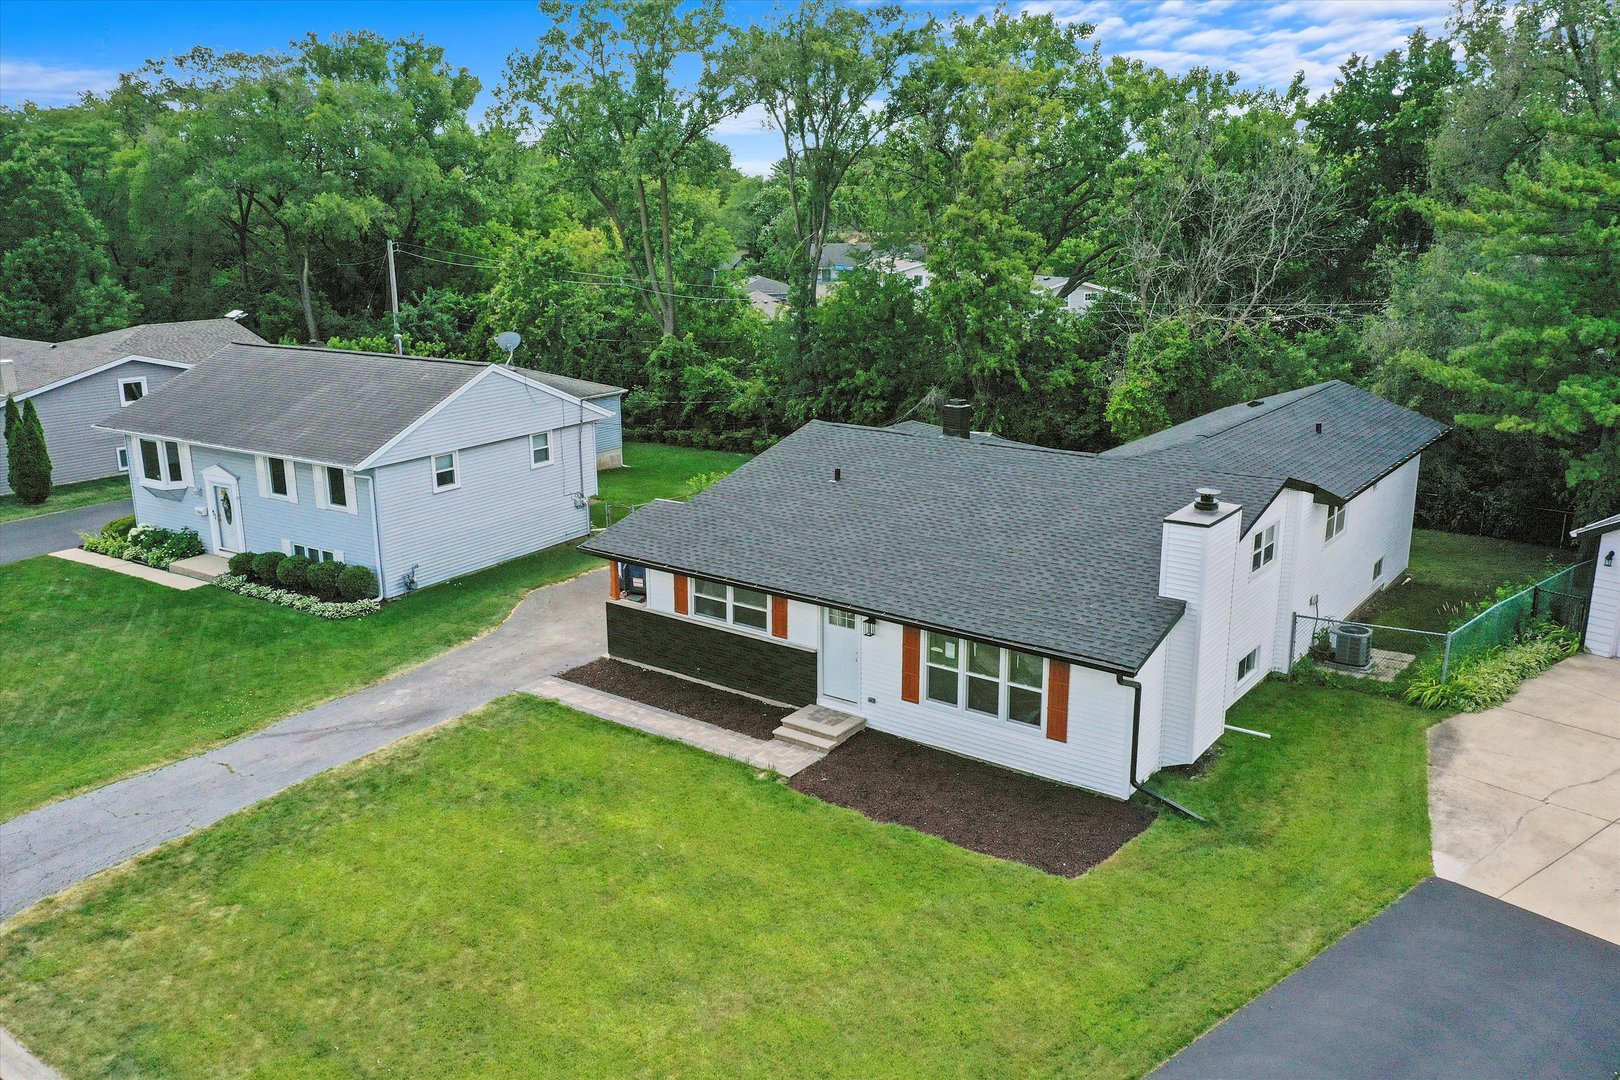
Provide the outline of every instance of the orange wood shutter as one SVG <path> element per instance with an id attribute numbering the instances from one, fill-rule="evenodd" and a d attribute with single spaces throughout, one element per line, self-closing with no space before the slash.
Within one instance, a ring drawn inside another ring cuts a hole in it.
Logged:
<path id="1" fill-rule="evenodd" d="M 920 702 L 920 665 L 921 633 L 918 628 L 911 626 L 903 626 L 902 679 L 901 691 L 903 700 L 914 703 Z"/>
<path id="2" fill-rule="evenodd" d="M 773 637 L 786 639 L 788 632 L 788 607 L 786 598 L 772 595 L 771 600 L 771 633 Z"/>
<path id="3" fill-rule="evenodd" d="M 1069 702 L 1070 678 L 1070 665 L 1065 662 L 1050 659 L 1048 666 L 1047 715 L 1047 739 L 1066 743 Z"/>
<path id="4" fill-rule="evenodd" d="M 675 609 L 677 613 L 684 615 L 689 613 L 688 590 L 688 578 L 683 575 L 674 575 L 674 599 Z"/>
<path id="5" fill-rule="evenodd" d="M 609 581 L 610 593 L 610 599 L 617 600 L 621 598 L 620 564 L 615 560 L 610 560 L 608 564 L 610 575 Z"/>

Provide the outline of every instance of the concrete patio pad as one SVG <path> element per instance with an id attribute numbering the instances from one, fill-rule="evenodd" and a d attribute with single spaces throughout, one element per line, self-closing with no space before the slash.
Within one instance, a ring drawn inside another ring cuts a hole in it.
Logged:
<path id="1" fill-rule="evenodd" d="M 1620 662 L 1581 654 L 1526 682 L 1508 703 L 1482 713 L 1452 717 L 1430 730 L 1430 809 L 1436 874 L 1615 943 L 1620 943 Z"/>

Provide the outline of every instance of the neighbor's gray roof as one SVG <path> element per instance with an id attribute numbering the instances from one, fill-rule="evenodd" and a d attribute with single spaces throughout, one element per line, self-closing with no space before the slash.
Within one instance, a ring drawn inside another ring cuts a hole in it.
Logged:
<path id="1" fill-rule="evenodd" d="M 161 388 L 107 418 L 97 427 L 349 467 L 355 466 L 484 370 L 487 364 L 295 346 L 241 345 L 224 349 L 211 360 L 173 378 Z"/>
<path id="2" fill-rule="evenodd" d="M 1165 454 L 1097 455 L 1051 450 L 992 437 L 967 440 L 943 436 L 933 425 L 909 423 L 882 429 L 811 422 L 688 503 L 652 502 L 580 547 L 591 553 L 724 580 L 1118 671 L 1137 672 L 1179 617 L 1185 605 L 1158 595 L 1162 518 L 1191 502 L 1197 487 L 1212 484 L 1241 506 L 1246 531 L 1286 485 L 1311 487 L 1326 476 L 1304 452 L 1306 481 L 1293 476 L 1300 449 L 1285 437 L 1263 470 L 1190 460 L 1182 442 L 1171 442 Z M 1368 466 L 1387 472 L 1420 451 L 1443 425 L 1394 423 Z"/>
<path id="3" fill-rule="evenodd" d="M 1620 528 L 1620 513 L 1613 516 L 1594 522 L 1571 531 L 1570 538 L 1578 538 L 1593 533 L 1602 533 L 1614 528 Z"/>
<path id="4" fill-rule="evenodd" d="M 607 396 L 622 395 L 628 392 L 625 388 L 526 368 L 521 368 L 523 374 L 534 380 L 571 396 L 585 400 Z"/>
<path id="5" fill-rule="evenodd" d="M 19 393 L 25 393 L 134 354 L 191 365 L 207 359 L 233 342 L 262 343 L 264 339 L 232 320 L 220 318 L 203 320 L 145 324 L 52 344 L 17 338 L 0 337 L 0 358 L 14 359 Z"/>

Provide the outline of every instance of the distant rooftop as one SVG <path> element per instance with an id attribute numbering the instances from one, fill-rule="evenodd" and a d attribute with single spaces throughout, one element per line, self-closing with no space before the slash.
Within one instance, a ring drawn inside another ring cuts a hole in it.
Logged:
<path id="1" fill-rule="evenodd" d="M 143 324 L 55 343 L 0 336 L 0 358 L 13 359 L 18 384 L 17 393 L 26 393 L 133 355 L 190 364 L 208 359 L 233 342 L 263 344 L 263 338 L 230 319 L 213 319 Z"/>

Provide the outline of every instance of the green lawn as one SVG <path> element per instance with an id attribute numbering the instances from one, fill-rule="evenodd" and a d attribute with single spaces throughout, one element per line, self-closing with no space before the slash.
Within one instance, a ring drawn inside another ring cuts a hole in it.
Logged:
<path id="1" fill-rule="evenodd" d="M 1453 618 L 1472 602 L 1489 597 L 1503 582 L 1545 577 L 1578 558 L 1575 551 L 1467 535 L 1425 530 L 1414 530 L 1410 566 L 1411 584 L 1394 587 L 1375 600 L 1361 615 L 1369 621 L 1388 625 L 1443 632 L 1448 629 Z"/>
<path id="2" fill-rule="evenodd" d="M 121 499 L 130 498 L 130 485 L 127 476 L 117 476 L 55 487 L 45 502 L 38 505 L 25 504 L 15 495 L 0 495 L 0 523 Z"/>
<path id="3" fill-rule="evenodd" d="M 0 937 L 0 1023 L 71 1076 L 263 1077 L 1140 1075 L 1374 913 L 1428 873 L 1424 714 L 1373 695 L 1270 682 L 1234 709 L 1232 722 L 1274 733 L 1270 741 L 1230 734 L 1209 773 L 1195 780 L 1161 779 L 1167 794 L 1212 816 L 1206 827 L 1167 814 L 1103 866 L 1072 881 L 1003 862 L 803 796 L 738 764 L 526 698 L 506 698 L 453 725 L 306 784 L 15 920 Z"/>
<path id="4" fill-rule="evenodd" d="M 729 472 L 749 460 L 752 454 L 696 449 L 656 444 L 629 442 L 624 447 L 625 468 L 602 472 L 599 476 L 599 498 L 602 503 L 612 503 L 613 521 L 623 517 L 626 509 L 660 497 L 684 497 L 690 493 L 686 481 L 711 472 Z M 598 527 L 604 523 L 605 508 L 599 504 L 593 510 Z"/>

